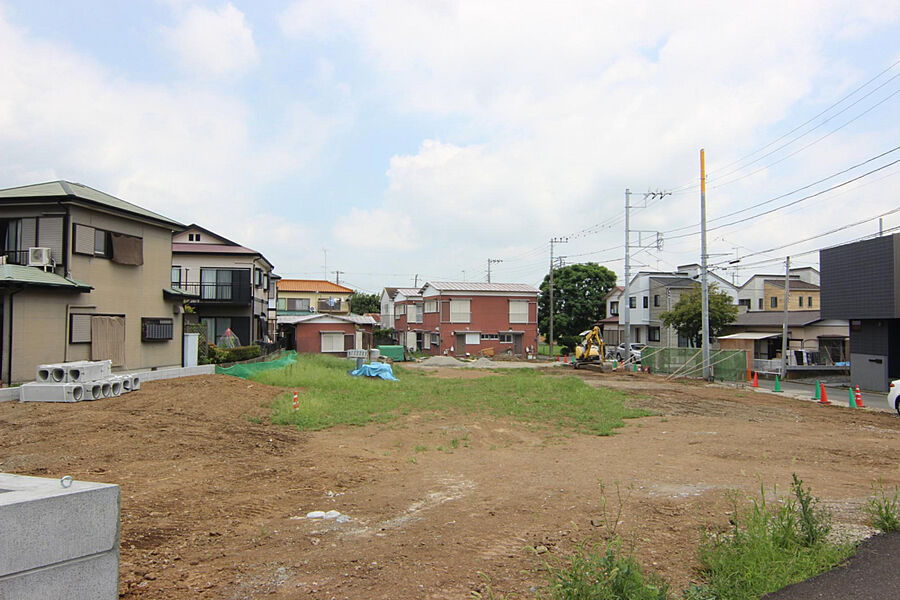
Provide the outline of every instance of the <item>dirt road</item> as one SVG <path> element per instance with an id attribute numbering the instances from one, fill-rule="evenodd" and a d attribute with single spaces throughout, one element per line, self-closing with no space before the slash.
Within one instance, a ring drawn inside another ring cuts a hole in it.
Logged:
<path id="1" fill-rule="evenodd" d="M 124 598 L 418 598 L 464 598 L 490 584 L 495 592 L 527 597 L 544 582 L 540 568 L 545 559 L 566 552 L 583 539 L 605 533 L 600 481 L 607 483 L 608 518 L 617 505 L 613 483 L 618 480 L 626 497 L 618 531 L 636 544 L 642 563 L 684 586 L 692 577 L 700 528 L 711 521 L 725 522 L 729 488 L 753 494 L 762 483 L 786 488 L 794 471 L 832 508 L 844 532 L 865 534 L 859 510 L 877 477 L 892 485 L 900 483 L 900 420 L 896 416 L 829 407 L 693 383 L 665 383 L 654 375 L 578 373 L 591 385 L 616 387 L 628 394 L 628 404 L 655 409 L 661 415 L 631 421 L 611 437 L 591 437 L 484 418 L 412 414 L 389 424 L 306 433 L 268 423 L 266 404 L 281 390 L 225 376 L 204 376 L 146 384 L 142 390 L 114 400 L 72 404 L 0 404 L 0 471 L 116 483 L 122 487 L 121 594 Z M 305 518 L 313 510 L 336 510 L 350 518 L 344 522 Z M 438 370 L 434 377 L 457 377 L 460 371 Z M 463 376 L 498 376 L 490 372 L 465 371 Z"/>

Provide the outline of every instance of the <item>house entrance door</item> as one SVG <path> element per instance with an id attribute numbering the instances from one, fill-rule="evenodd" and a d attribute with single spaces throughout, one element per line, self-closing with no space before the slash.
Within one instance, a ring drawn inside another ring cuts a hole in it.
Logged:
<path id="1" fill-rule="evenodd" d="M 465 355 L 466 350 L 466 337 L 465 333 L 457 333 L 455 336 L 456 341 L 455 344 L 455 354 L 460 356 Z"/>
<path id="2" fill-rule="evenodd" d="M 524 334 L 520 333 L 513 333 L 513 351 L 515 355 L 524 355 L 524 346 L 523 342 Z"/>

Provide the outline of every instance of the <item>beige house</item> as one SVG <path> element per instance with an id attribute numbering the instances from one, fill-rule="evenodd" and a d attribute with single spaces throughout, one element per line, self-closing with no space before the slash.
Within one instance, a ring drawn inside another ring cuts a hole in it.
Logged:
<path id="1" fill-rule="evenodd" d="M 260 253 L 237 243 L 193 223 L 174 235 L 172 242 L 172 255 L 171 284 L 194 295 L 190 302 L 201 325 L 205 326 L 207 339 L 214 342 L 229 329 L 236 335 L 242 345 L 260 344 L 273 337 L 269 322 L 269 301 L 274 298 L 274 287 L 272 279 L 272 264 Z"/>
<path id="2" fill-rule="evenodd" d="M 350 315 L 349 299 L 354 290 L 326 280 L 288 279 L 280 279 L 277 283 L 277 314 L 296 316 L 317 313 L 326 313 L 340 315 Z"/>
<path id="3" fill-rule="evenodd" d="M 0 190 L 0 303 L 3 309 L 0 324 L 0 377 L 4 383 L 33 380 L 37 365 L 69 361 L 111 359 L 114 370 L 123 371 L 182 365 L 182 337 L 183 291 L 171 287 L 172 234 L 184 227 L 177 222 L 84 185 L 62 181 L 52 182 Z"/>

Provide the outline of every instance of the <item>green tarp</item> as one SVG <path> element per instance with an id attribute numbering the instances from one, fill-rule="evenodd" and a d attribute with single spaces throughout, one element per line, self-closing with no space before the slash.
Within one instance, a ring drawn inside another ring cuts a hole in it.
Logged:
<path id="1" fill-rule="evenodd" d="M 252 376 L 268 370 L 279 369 L 286 367 L 297 362 L 297 351 L 290 351 L 280 355 L 276 360 L 261 362 L 236 364 L 230 367 L 224 367 L 216 366 L 216 373 L 229 375 L 247 379 Z"/>

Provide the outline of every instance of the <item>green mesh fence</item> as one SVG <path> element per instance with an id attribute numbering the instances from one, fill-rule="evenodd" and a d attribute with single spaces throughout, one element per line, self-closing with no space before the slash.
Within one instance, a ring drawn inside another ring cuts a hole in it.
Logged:
<path id="1" fill-rule="evenodd" d="M 262 372 L 286 367 L 297 362 L 297 351 L 290 351 L 280 355 L 277 359 L 261 362 L 236 364 L 230 367 L 224 367 L 216 366 L 216 373 L 229 375 L 247 379 Z"/>
<path id="2" fill-rule="evenodd" d="M 676 373 L 680 376 L 691 377 L 702 377 L 702 351 L 697 348 L 660 348 L 646 347 L 642 349 L 641 366 L 650 366 L 651 372 L 662 373 Z M 746 379 L 747 365 L 747 359 L 745 351 L 739 350 L 710 350 L 710 369 L 713 377 L 720 380 L 741 381 Z"/>

